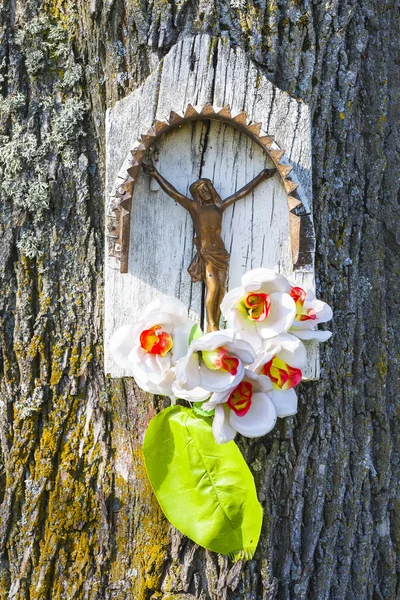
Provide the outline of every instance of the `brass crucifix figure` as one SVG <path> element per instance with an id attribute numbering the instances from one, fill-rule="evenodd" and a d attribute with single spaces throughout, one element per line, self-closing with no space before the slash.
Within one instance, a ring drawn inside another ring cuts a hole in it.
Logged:
<path id="1" fill-rule="evenodd" d="M 188 270 L 193 282 L 205 281 L 206 290 L 206 301 L 207 331 L 215 331 L 219 329 L 220 307 L 225 291 L 226 278 L 229 260 L 229 256 L 221 236 L 223 210 L 252 191 L 260 182 L 273 176 L 277 169 L 265 169 L 246 185 L 223 201 L 215 189 L 210 179 L 202 178 L 192 184 L 189 189 L 193 200 L 180 193 L 160 174 L 154 166 L 142 163 L 143 170 L 157 181 L 162 189 L 188 211 L 192 219 L 196 235 L 194 242 L 197 252 Z"/>

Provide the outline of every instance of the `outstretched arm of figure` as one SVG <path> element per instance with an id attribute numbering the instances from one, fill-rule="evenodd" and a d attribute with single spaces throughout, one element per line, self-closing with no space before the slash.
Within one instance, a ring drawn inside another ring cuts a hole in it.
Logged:
<path id="1" fill-rule="evenodd" d="M 182 194 L 160 174 L 154 166 L 142 163 L 142 167 L 144 172 L 152 176 L 159 184 L 162 189 L 171 197 L 175 200 L 182 206 L 190 212 L 192 209 L 193 201 L 188 198 Z"/>
<path id="2" fill-rule="evenodd" d="M 275 168 L 273 169 L 265 169 L 251 181 L 239 190 L 234 194 L 230 196 L 223 201 L 222 208 L 224 210 L 229 206 L 238 200 L 244 197 L 248 194 L 262 181 L 271 177 L 275 174 L 276 170 Z"/>

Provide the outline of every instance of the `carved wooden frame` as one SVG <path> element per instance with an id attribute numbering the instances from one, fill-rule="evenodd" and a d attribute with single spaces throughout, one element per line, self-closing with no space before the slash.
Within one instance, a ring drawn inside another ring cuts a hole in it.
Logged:
<path id="1" fill-rule="evenodd" d="M 118 176 L 115 192 L 112 198 L 111 213 L 107 217 L 108 256 L 116 258 L 119 262 L 121 273 L 128 273 L 128 267 L 130 232 L 130 217 L 134 185 L 140 173 L 140 165 L 146 152 L 166 133 L 186 123 L 196 121 L 214 120 L 228 124 L 244 133 L 252 140 L 260 146 L 273 162 L 280 176 L 288 196 L 288 203 L 291 247 L 293 267 L 312 265 L 312 254 L 314 247 L 314 232 L 309 216 L 297 194 L 298 183 L 289 177 L 293 167 L 287 160 L 283 162 L 285 151 L 276 144 L 273 136 L 265 135 L 261 132 L 262 123 L 252 123 L 244 111 L 233 116 L 229 106 L 219 107 L 207 103 L 203 106 L 193 106 L 189 104 L 183 113 L 171 111 L 168 120 L 155 120 L 151 128 L 146 133 L 142 134 L 137 143 L 129 153 Z"/>

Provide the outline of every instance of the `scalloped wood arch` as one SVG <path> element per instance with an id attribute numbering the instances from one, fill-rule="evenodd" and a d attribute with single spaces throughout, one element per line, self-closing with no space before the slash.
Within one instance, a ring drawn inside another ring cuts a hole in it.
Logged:
<path id="1" fill-rule="evenodd" d="M 152 145 L 166 133 L 179 126 L 189 122 L 207 120 L 214 120 L 228 124 L 244 133 L 252 140 L 260 146 L 273 162 L 280 176 L 287 193 L 292 257 L 293 266 L 298 262 L 300 245 L 300 218 L 296 213 L 303 204 L 297 196 L 296 191 L 298 184 L 288 177 L 294 167 L 282 161 L 285 151 L 276 144 L 273 136 L 261 135 L 262 123 L 252 123 L 244 111 L 233 116 L 229 106 L 216 107 L 208 103 L 203 106 L 194 106 L 189 104 L 183 113 L 171 111 L 168 120 L 155 120 L 151 128 L 141 135 L 137 143 L 129 153 L 117 177 L 117 182 L 111 216 L 109 215 L 107 226 L 108 250 L 109 256 L 119 259 L 120 273 L 127 273 L 128 269 L 131 205 L 135 182 L 140 175 L 140 165 L 146 152 L 150 149 Z"/>

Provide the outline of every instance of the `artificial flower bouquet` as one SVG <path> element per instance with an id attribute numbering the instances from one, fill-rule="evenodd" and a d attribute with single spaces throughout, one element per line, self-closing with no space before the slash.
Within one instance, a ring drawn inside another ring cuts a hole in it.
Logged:
<path id="1" fill-rule="evenodd" d="M 110 351 L 115 362 L 132 373 L 138 385 L 145 391 L 172 397 L 173 404 L 154 418 L 147 429 L 144 442 L 144 457 L 150 481 L 163 511 L 172 524 L 197 543 L 211 550 L 228 555 L 234 560 L 252 557 L 257 545 L 262 525 L 262 510 L 258 501 L 253 478 L 234 440 L 237 433 L 252 438 L 266 435 L 275 425 L 278 417 L 286 417 L 297 413 L 297 395 L 294 388 L 300 383 L 308 355 L 301 340 L 325 341 L 331 336 L 331 332 L 318 330 L 318 325 L 332 319 L 332 310 L 326 303 L 316 299 L 313 293 L 291 285 L 284 276 L 265 268 L 257 268 L 243 275 L 241 285 L 226 294 L 220 306 L 228 328 L 203 334 L 198 325 L 189 319 L 187 309 L 180 300 L 170 297 L 156 300 L 148 306 L 140 322 L 117 329 L 110 342 Z M 176 399 L 187 400 L 191 407 L 176 405 Z"/>

